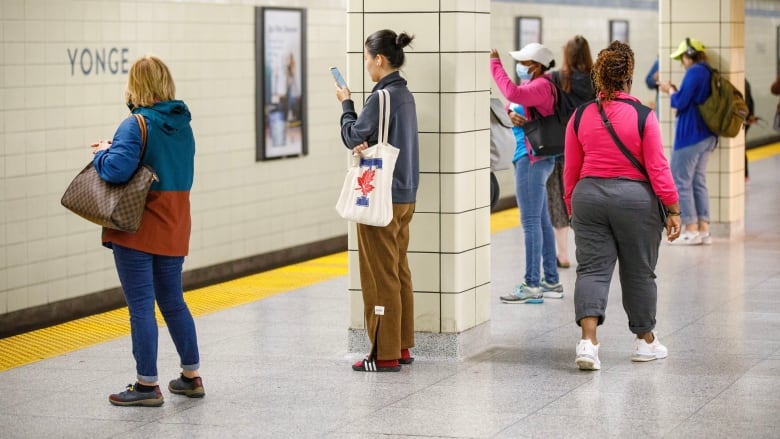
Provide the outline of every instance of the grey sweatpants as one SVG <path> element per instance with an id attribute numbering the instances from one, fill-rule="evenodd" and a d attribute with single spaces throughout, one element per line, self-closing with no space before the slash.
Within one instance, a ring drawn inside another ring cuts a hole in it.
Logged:
<path id="1" fill-rule="evenodd" d="M 583 317 L 598 317 L 600 326 L 604 321 L 609 289 L 616 261 L 619 261 L 619 274 L 622 291 L 622 303 L 628 318 L 630 332 L 637 334 L 648 332 L 655 328 L 657 293 L 654 273 L 661 239 L 661 226 L 655 197 L 648 183 L 624 179 L 584 178 L 577 183 L 572 196 L 572 226 L 575 237 L 577 265 L 577 277 L 574 294 L 575 311 L 577 324 Z"/>

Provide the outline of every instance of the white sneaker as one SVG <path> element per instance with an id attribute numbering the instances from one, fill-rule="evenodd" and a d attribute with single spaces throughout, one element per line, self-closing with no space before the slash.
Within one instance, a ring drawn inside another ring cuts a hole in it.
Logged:
<path id="1" fill-rule="evenodd" d="M 598 354 L 599 345 L 593 345 L 590 339 L 581 339 L 576 346 L 576 357 L 575 362 L 578 366 L 580 370 L 600 370 L 600 362 Z"/>
<path id="2" fill-rule="evenodd" d="M 698 245 L 702 244 L 702 236 L 697 232 L 687 231 L 683 231 L 680 235 L 676 240 L 667 242 L 671 245 Z"/>
<path id="3" fill-rule="evenodd" d="M 712 243 L 712 238 L 710 233 L 708 232 L 706 233 L 700 233 L 701 241 L 702 244 L 705 245 L 711 245 Z"/>
<path id="4" fill-rule="evenodd" d="M 661 344 L 655 331 L 653 331 L 654 339 L 652 343 L 648 344 L 644 339 L 636 338 L 634 341 L 634 348 L 631 360 L 635 362 L 645 362 L 668 357 L 668 350 L 665 346 Z"/>

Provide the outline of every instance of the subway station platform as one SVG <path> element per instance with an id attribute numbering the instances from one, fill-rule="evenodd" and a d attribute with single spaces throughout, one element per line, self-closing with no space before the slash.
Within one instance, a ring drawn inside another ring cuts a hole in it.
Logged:
<path id="1" fill-rule="evenodd" d="M 107 397 L 135 379 L 126 309 L 0 340 L 0 438 L 6 438 L 378 438 L 557 438 L 562 437 L 777 438 L 780 426 L 780 155 L 752 150 L 751 181 L 746 190 L 745 236 L 732 242 L 716 238 L 711 246 L 678 247 L 662 244 L 658 268 L 658 335 L 669 350 L 669 358 L 646 363 L 630 362 L 632 339 L 622 307 L 617 278 L 613 281 L 606 322 L 600 329 L 602 371 L 583 372 L 573 362 L 580 329 L 575 325 L 572 296 L 576 267 L 560 271 L 566 294 L 562 300 L 548 299 L 541 305 L 504 305 L 498 299 L 522 280 L 524 246 L 516 209 L 495 214 L 492 249 L 492 342 L 478 355 L 463 361 L 430 360 L 421 355 L 398 373 L 354 373 L 349 366 L 364 353 L 348 353 L 346 254 L 335 255 L 186 293 L 196 317 L 206 398 L 199 400 L 174 395 L 163 389 L 165 404 L 159 408 L 131 408 L 110 406 Z M 162 387 L 178 373 L 178 359 L 167 332 L 161 327 L 159 365 Z"/>

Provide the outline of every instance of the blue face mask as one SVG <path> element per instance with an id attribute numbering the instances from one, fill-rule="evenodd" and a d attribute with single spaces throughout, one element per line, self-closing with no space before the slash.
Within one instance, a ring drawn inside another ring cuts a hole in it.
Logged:
<path id="1" fill-rule="evenodd" d="M 529 71 L 529 66 L 526 66 L 518 63 L 516 66 L 516 72 L 518 77 L 521 81 L 525 81 L 531 79 L 531 75 Z"/>

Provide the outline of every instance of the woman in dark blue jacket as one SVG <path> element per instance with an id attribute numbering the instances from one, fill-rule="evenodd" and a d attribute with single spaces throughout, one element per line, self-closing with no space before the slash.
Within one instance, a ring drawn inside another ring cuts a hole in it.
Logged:
<path id="1" fill-rule="evenodd" d="M 414 328 L 413 291 L 407 257 L 409 238 L 409 226 L 414 212 L 419 178 L 419 149 L 418 128 L 415 101 L 399 71 L 404 62 L 404 49 L 414 38 L 404 33 L 397 34 L 391 30 L 380 30 L 367 37 L 364 46 L 365 70 L 376 84 L 366 102 L 360 115 L 356 113 L 349 88 L 336 85 L 336 97 L 342 103 L 341 134 L 345 146 L 356 154 L 378 143 L 379 100 L 375 91 L 384 89 L 390 93 L 390 109 L 388 143 L 400 149 L 393 175 L 392 192 L 393 218 L 387 226 L 379 227 L 357 224 L 360 272 L 366 329 L 371 343 L 371 350 L 367 357 L 352 366 L 353 370 L 371 372 L 400 371 L 400 364 L 410 364 L 413 360 L 408 350 L 414 346 Z"/>

